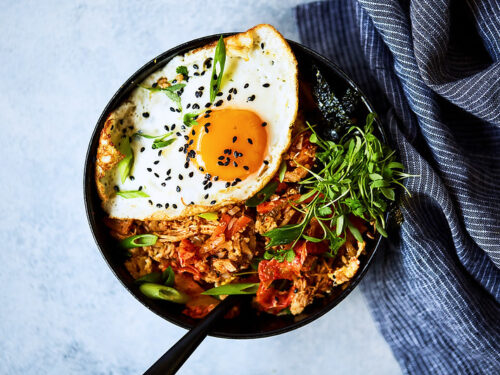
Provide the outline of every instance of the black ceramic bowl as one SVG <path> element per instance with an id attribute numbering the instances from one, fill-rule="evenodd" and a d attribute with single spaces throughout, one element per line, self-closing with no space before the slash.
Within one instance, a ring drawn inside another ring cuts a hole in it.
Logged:
<path id="1" fill-rule="evenodd" d="M 185 328 L 191 328 L 197 321 L 182 314 L 183 306 L 162 301 L 149 299 L 142 295 L 134 280 L 125 268 L 117 241 L 110 236 L 109 229 L 102 223 L 105 214 L 101 208 L 94 181 L 95 159 L 99 135 L 107 117 L 131 92 L 141 81 L 153 72 L 167 64 L 173 57 L 218 39 L 218 34 L 197 39 L 178 46 L 158 56 L 138 70 L 122 85 L 107 105 L 98 121 L 91 138 L 85 162 L 84 181 L 84 197 L 87 215 L 93 235 L 102 254 L 109 266 L 128 291 L 147 308 L 170 322 Z M 318 318 L 333 308 L 351 292 L 363 277 L 381 242 L 381 236 L 367 244 L 367 252 L 360 259 L 361 263 L 360 268 L 354 278 L 346 286 L 336 288 L 325 298 L 317 299 L 298 316 L 276 316 L 259 313 L 249 305 L 242 307 L 240 315 L 233 319 L 221 319 L 209 334 L 213 336 L 227 338 L 258 338 L 280 334 L 300 327 Z M 297 59 L 302 80 L 309 81 L 312 77 L 311 65 L 317 66 L 336 92 L 342 93 L 349 87 L 360 90 L 351 79 L 333 63 L 315 52 L 293 41 L 288 41 Z M 361 93 L 361 100 L 357 110 L 358 118 L 364 119 L 368 113 L 374 111 L 365 96 Z M 378 132 L 383 138 L 383 130 L 377 121 Z"/>

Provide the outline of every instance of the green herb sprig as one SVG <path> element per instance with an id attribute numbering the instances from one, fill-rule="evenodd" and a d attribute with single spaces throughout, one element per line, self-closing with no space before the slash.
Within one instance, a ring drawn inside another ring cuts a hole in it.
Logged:
<path id="1" fill-rule="evenodd" d="M 151 92 L 162 92 L 177 105 L 178 109 L 182 109 L 181 104 L 181 99 L 178 92 L 187 85 L 184 84 L 175 84 L 165 88 L 157 87 L 159 86 L 153 87 L 148 87 L 143 85 L 139 85 L 139 88 L 140 87 L 147 90 Z"/>
<path id="2" fill-rule="evenodd" d="M 166 147 L 174 142 L 176 138 L 165 139 L 169 137 L 173 134 L 173 132 L 169 132 L 163 135 L 153 136 L 154 135 L 149 135 L 139 132 L 135 133 L 134 132 L 134 136 L 138 136 L 143 137 L 149 139 L 154 139 L 154 141 L 152 145 L 152 149 L 158 149 Z"/>
<path id="3" fill-rule="evenodd" d="M 317 171 L 309 170 L 309 177 L 299 182 L 308 190 L 296 203 L 294 208 L 304 214 L 302 221 L 296 224 L 288 225 L 274 229 L 263 235 L 271 239 L 267 245 L 268 251 L 264 254 L 265 259 L 293 259 L 289 250 L 268 250 L 272 247 L 292 243 L 291 250 L 300 238 L 313 242 L 329 241 L 330 255 L 334 256 L 345 241 L 346 232 L 349 231 L 357 241 L 364 241 L 360 231 L 348 220 L 351 214 L 371 223 L 376 222 L 376 229 L 381 235 L 386 236 L 384 216 L 387 210 L 388 202 L 395 199 L 395 186 L 399 185 L 406 189 L 400 180 L 412 176 L 403 172 L 404 166 L 395 160 L 395 152 L 381 142 L 373 133 L 374 114 L 370 113 L 363 128 L 352 125 L 338 143 L 322 139 L 316 132 L 312 126 L 308 124 L 311 131 L 310 141 L 318 146 L 316 156 L 319 167 Z M 312 218 L 316 219 L 323 230 L 323 237 L 317 238 L 308 236 L 304 233 Z M 304 205 L 305 200 L 311 201 Z"/>
<path id="4" fill-rule="evenodd" d="M 215 51 L 213 64 L 213 68 L 211 76 L 210 87 L 210 101 L 214 102 L 216 96 L 220 89 L 225 64 L 226 56 L 226 50 L 223 37 L 221 35 L 217 44 Z M 217 73 L 217 65 L 219 65 L 219 70 Z"/>

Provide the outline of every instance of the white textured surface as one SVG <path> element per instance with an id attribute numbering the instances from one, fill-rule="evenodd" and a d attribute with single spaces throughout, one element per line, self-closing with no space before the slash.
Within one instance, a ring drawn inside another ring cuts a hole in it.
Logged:
<path id="1" fill-rule="evenodd" d="M 146 61 L 176 44 L 204 35 L 225 31 L 242 30 L 261 22 L 273 23 L 288 39 L 298 39 L 292 7 L 301 1 L 236 1 L 187 2 L 175 1 L 159 3 L 108 1 L 83 2 L 21 1 L 3 2 L 0 17 L 0 153 L 1 235 L 3 239 L 0 254 L 0 374 L 134 374 L 142 372 L 185 332 L 152 314 L 125 291 L 109 270 L 94 244 L 86 221 L 82 198 L 82 171 L 87 144 L 97 118 L 111 96 L 125 79 Z M 324 317 L 296 331 L 268 339 L 237 341 L 209 338 L 199 348 L 179 373 L 185 374 L 299 374 L 396 374 L 400 371 L 387 345 L 377 331 L 360 291 L 354 291 L 352 295 Z"/>

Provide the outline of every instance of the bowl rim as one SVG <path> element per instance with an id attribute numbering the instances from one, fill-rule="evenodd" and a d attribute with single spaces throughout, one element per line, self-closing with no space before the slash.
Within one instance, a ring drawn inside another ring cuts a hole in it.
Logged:
<path id="1" fill-rule="evenodd" d="M 91 193 L 87 188 L 87 181 L 94 182 L 94 161 L 95 155 L 91 154 L 96 137 L 99 137 L 102 127 L 109 114 L 119 103 L 118 98 L 122 96 L 124 90 L 135 84 L 135 80 L 145 71 L 150 69 L 158 64 L 158 69 L 182 51 L 192 49 L 192 46 L 203 42 L 207 43 L 217 40 L 221 35 L 225 37 L 236 34 L 236 32 L 230 32 L 205 36 L 188 41 L 174 47 L 160 54 L 143 65 L 132 74 L 118 89 L 109 100 L 98 119 L 90 138 L 85 158 L 83 178 L 83 195 L 87 220 L 89 224 L 92 235 L 101 255 L 112 272 L 126 290 L 138 301 L 149 310 L 167 321 L 185 329 L 190 329 L 194 326 L 174 317 L 165 315 L 157 308 L 148 303 L 148 300 L 131 289 L 118 273 L 107 251 L 101 243 L 96 234 L 95 226 L 99 225 L 92 216 L 93 208 L 89 197 Z M 358 271 L 346 288 L 342 290 L 336 298 L 328 303 L 321 309 L 305 317 L 286 326 L 265 332 L 245 333 L 239 333 L 223 332 L 215 329 L 210 332 L 209 336 L 221 338 L 236 339 L 250 339 L 270 337 L 288 332 L 304 326 L 329 312 L 342 301 L 355 289 L 366 273 L 381 245 L 385 238 L 379 234 L 374 244 L 372 252 L 366 258 Z M 326 66 L 345 81 L 347 85 L 355 89 L 360 95 L 360 99 L 369 112 L 375 112 L 374 108 L 358 85 L 336 64 L 320 54 L 298 42 L 286 39 L 292 49 L 298 49 L 308 54 Z M 375 118 L 375 122 L 382 139 L 386 144 L 387 138 L 379 119 Z"/>

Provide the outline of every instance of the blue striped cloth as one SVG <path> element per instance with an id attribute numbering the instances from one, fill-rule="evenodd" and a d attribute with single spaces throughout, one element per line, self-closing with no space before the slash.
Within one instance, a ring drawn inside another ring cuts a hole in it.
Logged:
<path id="1" fill-rule="evenodd" d="M 405 374 L 500 374 L 500 52 L 500 6 L 498 0 L 339 0 L 329 2 L 317 2 L 298 6 L 296 13 L 302 42 L 336 62 L 356 80 L 375 105 L 390 137 L 390 142 L 398 151 L 409 172 L 421 176 L 405 181 L 412 197 L 405 196 L 400 202 L 404 223 L 393 229 L 386 248 L 380 253 L 361 286 L 381 331 Z"/>

